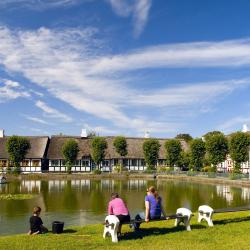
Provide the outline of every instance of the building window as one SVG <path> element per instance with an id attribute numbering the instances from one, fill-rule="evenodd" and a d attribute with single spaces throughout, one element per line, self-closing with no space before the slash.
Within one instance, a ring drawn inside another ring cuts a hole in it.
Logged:
<path id="1" fill-rule="evenodd" d="M 65 160 L 61 160 L 61 166 L 65 166 L 66 165 L 66 161 Z"/>
<path id="2" fill-rule="evenodd" d="M 25 167 L 29 166 L 29 160 L 26 160 L 22 161 L 22 166 Z"/>
<path id="3" fill-rule="evenodd" d="M 0 160 L 0 167 L 6 167 L 7 165 L 7 160 Z"/>
<path id="4" fill-rule="evenodd" d="M 127 159 L 123 159 L 123 166 L 129 166 L 129 160 Z"/>
<path id="5" fill-rule="evenodd" d="M 75 163 L 76 166 L 80 166 L 81 165 L 81 161 L 80 160 L 76 160 Z"/>
<path id="6" fill-rule="evenodd" d="M 102 163 L 102 166 L 105 167 L 109 166 L 109 161 L 108 160 L 104 160 Z"/>
<path id="7" fill-rule="evenodd" d="M 131 162 L 131 166 L 137 166 L 137 159 L 132 159 Z"/>
<path id="8" fill-rule="evenodd" d="M 51 166 L 59 166 L 59 160 L 51 160 Z"/>
<path id="9" fill-rule="evenodd" d="M 89 166 L 89 160 L 82 160 L 82 166 L 86 167 Z"/>
<path id="10" fill-rule="evenodd" d="M 114 159 L 114 166 L 115 166 L 119 164 L 119 160 L 118 159 Z"/>
<path id="11" fill-rule="evenodd" d="M 143 158 L 141 161 L 141 166 L 145 166 L 145 160 Z"/>
<path id="12" fill-rule="evenodd" d="M 32 162 L 32 166 L 35 167 L 39 167 L 40 165 L 40 160 L 33 160 Z"/>

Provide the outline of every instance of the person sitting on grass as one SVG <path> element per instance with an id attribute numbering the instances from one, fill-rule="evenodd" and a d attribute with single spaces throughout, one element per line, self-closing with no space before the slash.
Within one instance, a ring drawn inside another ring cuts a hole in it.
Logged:
<path id="1" fill-rule="evenodd" d="M 138 221 L 145 220 L 145 222 L 149 222 L 151 220 L 160 219 L 162 214 L 167 220 L 166 214 L 162 206 L 162 199 L 158 194 L 158 193 L 153 185 L 147 189 L 147 194 L 145 197 L 145 212 L 142 212 L 140 213 L 135 216 L 135 220 Z M 131 227 L 135 230 L 139 229 L 141 223 L 134 223 Z"/>
<path id="2" fill-rule="evenodd" d="M 33 209 L 33 214 L 30 218 L 29 223 L 30 221 L 30 229 L 28 233 L 30 235 L 34 235 L 47 233 L 48 231 L 48 229 L 47 228 L 43 226 L 43 222 L 41 218 L 39 216 L 41 212 L 41 208 L 39 206 L 35 206 Z"/>
<path id="3" fill-rule="evenodd" d="M 118 230 L 118 235 L 121 235 L 121 228 L 123 223 L 125 222 L 129 222 L 130 220 L 130 215 L 127 207 L 123 200 L 120 198 L 119 197 L 118 193 L 115 192 L 111 194 L 111 200 L 108 205 L 108 214 L 110 215 L 114 215 L 118 218 L 120 222 Z"/>

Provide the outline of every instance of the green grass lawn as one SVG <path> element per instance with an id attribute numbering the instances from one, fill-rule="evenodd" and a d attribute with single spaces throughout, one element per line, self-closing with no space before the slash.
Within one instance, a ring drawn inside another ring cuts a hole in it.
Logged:
<path id="1" fill-rule="evenodd" d="M 141 249 L 145 250 L 148 249 L 180 249 L 184 250 L 189 249 L 210 249 L 217 250 L 228 249 L 232 250 L 237 249 L 250 249 L 250 212 L 233 212 L 235 213 L 214 214 L 214 227 L 211 228 L 207 227 L 206 223 L 198 224 L 196 214 L 192 219 L 191 227 L 193 231 L 187 232 L 184 227 L 174 227 L 174 220 L 167 221 L 144 223 L 142 224 L 140 232 L 134 233 L 126 224 L 123 228 L 123 235 L 118 243 L 112 243 L 110 237 L 102 239 L 103 225 L 92 225 L 81 227 L 73 227 L 67 228 L 63 234 L 57 235 L 50 233 L 43 235 L 30 236 L 24 235 L 0 236 L 0 249 L 18 250 L 23 249 L 85 249 Z"/>

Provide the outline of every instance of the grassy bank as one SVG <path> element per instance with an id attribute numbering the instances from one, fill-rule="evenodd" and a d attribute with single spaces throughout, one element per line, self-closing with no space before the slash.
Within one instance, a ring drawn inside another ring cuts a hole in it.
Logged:
<path id="1" fill-rule="evenodd" d="M 250 225 L 250 212 L 233 212 L 235 213 L 214 214 L 214 222 L 215 226 L 209 229 L 205 223 L 197 224 L 197 216 L 192 217 L 192 231 L 188 232 L 182 227 L 175 228 L 173 225 L 174 220 L 148 223 L 143 223 L 140 233 L 134 233 L 128 226 L 124 226 L 123 231 L 124 234 L 118 243 L 112 243 L 110 238 L 102 239 L 103 225 L 93 225 L 82 227 L 75 227 L 67 228 L 63 234 L 59 235 L 54 235 L 50 233 L 45 235 L 30 236 L 26 235 L 0 236 L 0 249 L 89 249 L 176 249 L 211 249 L 215 250 L 230 249 L 249 249 L 250 243 L 249 231 Z"/>

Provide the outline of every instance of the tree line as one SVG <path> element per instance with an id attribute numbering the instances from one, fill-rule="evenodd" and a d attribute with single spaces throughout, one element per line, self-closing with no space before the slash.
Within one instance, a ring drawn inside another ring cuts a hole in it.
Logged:
<path id="1" fill-rule="evenodd" d="M 177 167 L 184 170 L 209 171 L 216 171 L 217 165 L 225 160 L 229 153 L 233 161 L 234 172 L 240 172 L 241 164 L 249 160 L 249 154 L 250 138 L 249 134 L 241 132 L 234 133 L 226 137 L 221 131 L 213 131 L 206 134 L 201 138 L 197 138 L 193 139 L 189 134 L 179 134 L 173 139 L 166 140 L 164 144 L 165 160 L 164 165 L 168 167 Z M 9 154 L 10 160 L 15 172 L 20 172 L 20 163 L 24 160 L 26 155 L 30 148 L 30 143 L 27 138 L 18 136 L 10 136 L 7 141 L 6 148 Z M 159 159 L 160 146 L 160 141 L 154 138 L 149 138 L 144 140 L 142 148 L 146 165 L 149 170 L 156 169 L 157 163 Z M 90 143 L 91 157 L 99 169 L 102 161 L 105 159 L 105 154 L 107 147 L 107 140 L 103 137 L 97 136 L 93 136 Z M 61 152 L 66 163 L 67 171 L 70 173 L 79 152 L 79 147 L 77 141 L 73 139 L 69 139 L 63 144 Z M 122 168 L 122 158 L 125 158 L 128 154 L 127 142 L 125 137 L 121 136 L 116 136 L 113 141 L 113 145 L 121 160 L 119 164 Z M 185 141 L 188 148 L 184 151 L 181 142 L 181 141 Z"/>

